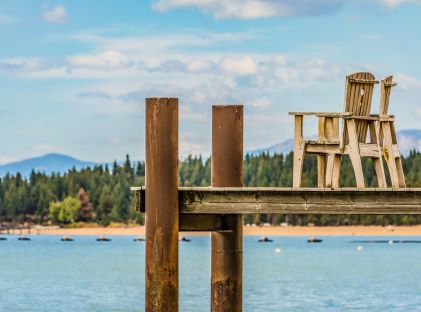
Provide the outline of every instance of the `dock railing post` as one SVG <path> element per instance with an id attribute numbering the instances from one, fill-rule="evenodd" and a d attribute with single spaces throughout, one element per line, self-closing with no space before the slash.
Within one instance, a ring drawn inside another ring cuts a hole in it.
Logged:
<path id="1" fill-rule="evenodd" d="M 146 105 L 146 192 L 145 206 L 146 214 L 146 262 L 145 287 L 146 295 L 145 304 L 147 312 L 174 312 L 178 311 L 178 241 L 179 221 L 178 192 L 178 98 L 146 98 Z"/>
<path id="2" fill-rule="evenodd" d="M 242 240 L 243 228 L 242 215 L 224 215 L 224 224 L 232 231 L 212 232 L 211 237 L 211 311 L 216 312 L 237 312 L 242 311 Z M 243 105 L 216 105 L 212 107 L 212 155 L 211 159 L 212 165 L 212 187 L 239 187 L 243 186 Z"/>

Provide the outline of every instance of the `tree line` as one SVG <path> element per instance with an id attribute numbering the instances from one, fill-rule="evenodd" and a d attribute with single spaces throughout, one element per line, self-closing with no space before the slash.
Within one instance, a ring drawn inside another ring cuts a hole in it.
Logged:
<path id="1" fill-rule="evenodd" d="M 130 187 L 144 185 L 145 167 L 144 161 L 132 163 L 128 155 L 124 163 L 120 164 L 116 162 L 110 168 L 106 165 L 99 165 L 79 170 L 73 169 L 64 174 L 48 174 L 32 171 L 29 177 L 24 177 L 19 173 L 12 175 L 8 174 L 0 179 L 0 224 L 8 223 L 57 224 L 65 226 L 74 226 L 80 223 L 94 223 L 106 226 L 114 222 L 144 224 L 144 215 L 134 211 L 134 194 L 130 191 Z M 244 222 L 259 224 L 266 223 L 277 224 L 284 222 L 295 225 L 306 225 L 310 223 L 317 225 L 345 225 L 349 224 L 374 225 L 404 225 L 421 224 L 421 216 L 362 216 L 332 215 L 307 215 L 257 214 L 244 216 Z M 260 155 L 246 155 L 244 161 L 244 186 L 266 186 L 287 187 L 292 185 L 292 175 L 293 153 L 285 155 L 280 154 L 270 155 L 265 153 Z M 209 186 L 211 177 L 211 158 L 204 159 L 200 156 L 190 156 L 179 163 L 179 186 Z M 406 157 L 402 159 L 408 187 L 421 187 L 421 153 L 413 151 Z M 317 159 L 311 155 L 305 158 L 303 174 L 303 186 L 317 186 Z M 342 186 L 355 186 L 355 180 L 350 160 L 345 157 L 342 163 L 340 182 Z M 377 184 L 374 168 L 370 159 L 364 159 L 363 164 L 367 186 L 374 188 Z"/>

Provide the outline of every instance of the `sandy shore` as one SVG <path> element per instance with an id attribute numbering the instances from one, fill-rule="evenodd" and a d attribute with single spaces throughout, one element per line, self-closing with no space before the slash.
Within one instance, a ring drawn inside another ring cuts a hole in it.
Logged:
<path id="1" fill-rule="evenodd" d="M 391 226 L 387 227 L 375 226 L 355 226 L 303 227 L 296 226 L 286 227 L 244 227 L 244 235 L 249 236 L 353 236 L 351 235 L 360 236 L 421 236 L 421 225 L 416 226 Z M 123 227 L 119 228 L 113 227 L 78 228 L 74 229 L 56 228 L 41 228 L 31 231 L 32 234 L 49 235 L 66 235 L 70 236 L 83 235 L 91 235 L 95 236 L 106 235 L 139 236 L 144 235 L 145 230 L 144 226 L 136 226 L 134 227 Z M 184 236 L 203 235 L 208 235 L 208 233 L 193 233 L 183 232 Z"/>

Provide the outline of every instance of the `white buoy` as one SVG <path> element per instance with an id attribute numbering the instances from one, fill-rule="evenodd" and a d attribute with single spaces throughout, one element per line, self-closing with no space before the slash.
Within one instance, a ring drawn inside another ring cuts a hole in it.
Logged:
<path id="1" fill-rule="evenodd" d="M 274 251 L 276 252 L 274 253 L 281 253 L 282 251 L 282 249 L 278 247 L 276 247 Z"/>
<path id="2" fill-rule="evenodd" d="M 363 246 L 357 246 L 356 250 L 358 251 L 362 251 L 363 250 Z"/>
<path id="3" fill-rule="evenodd" d="M 395 242 L 393 240 L 388 240 L 390 241 L 387 243 L 392 244 Z"/>

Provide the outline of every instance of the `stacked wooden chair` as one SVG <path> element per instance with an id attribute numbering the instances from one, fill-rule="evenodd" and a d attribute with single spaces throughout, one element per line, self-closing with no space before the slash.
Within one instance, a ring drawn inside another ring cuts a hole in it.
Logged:
<path id="1" fill-rule="evenodd" d="M 383 155 L 391 173 L 392 187 L 404 187 L 404 179 L 400 154 L 397 146 L 394 125 L 394 117 L 387 115 L 391 87 L 394 85 L 390 76 L 381 82 L 381 107 L 379 115 L 370 115 L 374 85 L 379 83 L 371 73 L 361 72 L 346 76 L 344 112 L 340 113 L 300 112 L 290 112 L 295 118 L 294 162 L 293 167 L 293 187 L 301 187 L 302 173 L 305 154 L 316 154 L 318 166 L 318 188 L 338 188 L 342 157 L 344 155 L 349 155 L 355 175 L 357 187 L 364 189 L 365 185 L 361 157 L 370 157 L 373 161 L 379 188 L 387 188 L 386 178 L 382 159 Z M 308 115 L 316 116 L 318 120 L 318 140 L 305 140 L 303 136 L 303 118 Z M 340 132 L 340 119 L 342 123 L 342 136 Z M 367 142 L 368 130 L 370 135 Z"/>
<path id="2" fill-rule="evenodd" d="M 391 88 L 397 85 L 393 80 L 393 76 L 390 76 L 381 81 L 381 88 L 379 112 L 379 127 L 378 127 L 380 142 L 382 149 L 383 156 L 387 164 L 393 189 L 394 188 L 405 188 L 406 186 L 401 156 L 398 147 L 394 122 L 394 116 L 389 116 L 388 112 Z"/>

